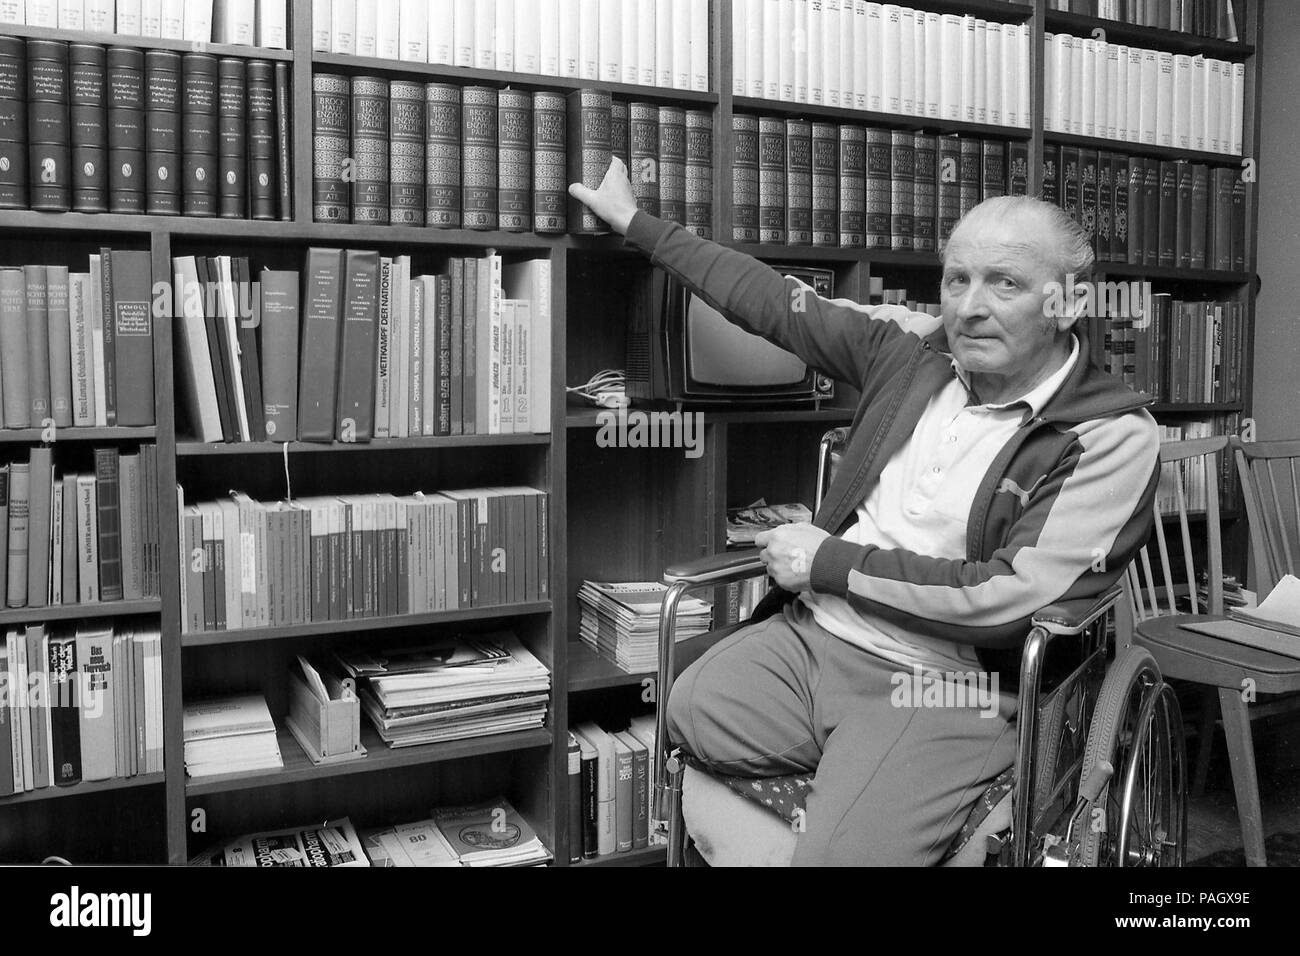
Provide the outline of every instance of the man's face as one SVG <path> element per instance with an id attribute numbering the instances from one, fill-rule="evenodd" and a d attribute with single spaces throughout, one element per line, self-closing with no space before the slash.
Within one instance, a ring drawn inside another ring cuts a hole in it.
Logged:
<path id="1" fill-rule="evenodd" d="M 1051 283 L 1060 281 L 1058 263 L 1053 255 L 1051 231 L 1034 216 L 1021 214 L 1007 217 L 980 216 L 962 224 L 952 236 L 947 247 L 941 291 L 942 316 L 951 353 L 966 373 L 1028 382 L 1046 364 L 1053 349 L 1056 334 L 1071 327 L 1071 318 L 1048 318 L 1046 307 Z"/>

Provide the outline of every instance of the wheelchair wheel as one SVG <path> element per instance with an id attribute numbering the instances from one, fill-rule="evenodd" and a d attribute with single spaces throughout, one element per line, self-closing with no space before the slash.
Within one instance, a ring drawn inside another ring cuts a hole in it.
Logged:
<path id="1" fill-rule="evenodd" d="M 1079 864 L 1085 866 L 1182 866 L 1186 844 L 1186 773 L 1180 708 L 1171 687 L 1164 683 L 1154 659 L 1145 649 L 1130 647 L 1116 660 L 1106 678 L 1096 706 L 1082 766 L 1082 780 L 1102 761 L 1109 761 L 1115 772 L 1090 808 L 1079 843 Z"/>

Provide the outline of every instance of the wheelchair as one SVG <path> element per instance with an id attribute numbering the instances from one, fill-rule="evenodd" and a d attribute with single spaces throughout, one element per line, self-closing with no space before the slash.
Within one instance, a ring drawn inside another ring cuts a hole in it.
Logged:
<path id="1" fill-rule="evenodd" d="M 1108 662 L 1107 621 L 1122 591 L 1117 585 L 1098 599 L 1064 602 L 1033 615 L 1019 666 L 1016 757 L 1014 765 L 987 786 L 939 863 L 945 866 L 1182 866 L 1186 858 L 1187 788 L 1182 718 L 1178 701 L 1148 651 L 1133 645 Z M 679 643 L 675 640 L 677 606 L 684 595 L 764 575 L 765 569 L 753 549 L 705 558 L 667 569 L 660 625 L 652 842 L 666 845 L 668 866 L 785 865 L 793 853 L 812 774 L 760 779 L 717 776 L 667 738 L 667 703 L 676 676 L 692 661 L 746 622 Z M 838 427 L 821 440 L 816 499 L 818 508 L 849 431 Z"/>

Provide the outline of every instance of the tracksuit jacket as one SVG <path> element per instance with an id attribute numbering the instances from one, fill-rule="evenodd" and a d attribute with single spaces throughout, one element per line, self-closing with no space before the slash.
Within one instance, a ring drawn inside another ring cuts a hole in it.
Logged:
<path id="1" fill-rule="evenodd" d="M 1099 596 L 1115 581 L 1150 535 L 1158 477 L 1158 429 L 1145 407 L 1152 402 L 1088 362 L 1086 344 L 1065 383 L 1036 418 L 1030 414 L 990 465 L 975 496 L 967 524 L 967 553 L 962 561 L 851 543 L 839 537 L 856 521 L 856 508 L 873 489 L 887 463 L 909 440 L 931 397 L 955 375 L 943 327 L 923 337 L 898 324 L 916 316 L 899 306 L 862 307 L 844 300 L 827 300 L 749 256 L 693 236 L 679 225 L 637 212 L 625 239 L 738 325 L 796 354 L 810 366 L 861 390 L 849 440 L 814 523 L 834 536 L 820 544 L 810 572 L 812 591 L 840 595 L 861 612 L 892 621 L 913 633 L 975 646 L 983 667 L 1002 672 L 1004 689 L 1017 683 L 1021 649 L 1035 612 L 1058 601 Z M 777 587 L 759 607 L 756 618 L 770 614 L 794 596 Z"/>

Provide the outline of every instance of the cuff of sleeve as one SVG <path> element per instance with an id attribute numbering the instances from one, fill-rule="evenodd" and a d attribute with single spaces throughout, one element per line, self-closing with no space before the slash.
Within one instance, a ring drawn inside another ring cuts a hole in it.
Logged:
<path id="1" fill-rule="evenodd" d="M 624 244 L 634 247 L 648 255 L 653 255 L 657 244 L 667 231 L 671 228 L 672 224 L 646 213 L 639 209 L 634 215 L 629 225 Z"/>
<path id="2" fill-rule="evenodd" d="M 848 591 L 847 584 L 848 574 L 861 554 L 863 547 L 848 542 L 838 537 L 830 537 L 823 540 L 818 549 L 810 573 L 810 587 L 815 592 L 845 597 Z"/>

